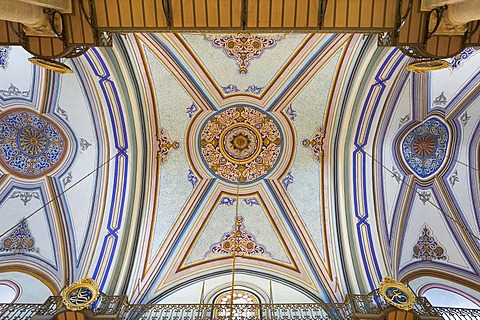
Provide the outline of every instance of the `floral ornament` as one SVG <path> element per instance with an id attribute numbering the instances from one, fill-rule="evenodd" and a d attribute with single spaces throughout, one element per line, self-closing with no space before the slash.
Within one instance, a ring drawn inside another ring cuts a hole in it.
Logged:
<path id="1" fill-rule="evenodd" d="M 9 54 L 11 50 L 11 48 L 7 46 L 0 46 L 0 67 L 4 69 L 6 69 L 8 65 L 8 62 Z"/>
<path id="2" fill-rule="evenodd" d="M 262 178 L 273 169 L 282 151 L 282 138 L 281 133 L 273 119 L 265 113 L 252 107 L 246 106 L 235 106 L 222 111 L 209 118 L 201 129 L 200 138 L 200 152 L 207 166 L 215 176 L 230 182 L 249 183 Z"/>
<path id="3" fill-rule="evenodd" d="M 0 116 L 0 142 L 3 146 L 0 152 L 0 161 L 9 172 L 25 177 L 32 178 L 42 176 L 57 168 L 65 157 L 68 144 L 67 143 L 66 136 L 55 123 L 34 112 L 27 110 L 17 110 L 7 111 Z"/>
<path id="4" fill-rule="evenodd" d="M 310 140 L 305 138 L 302 142 L 303 146 L 311 149 L 315 160 L 320 163 L 323 155 L 323 129 L 319 127 L 315 131 L 313 136 Z"/>
<path id="5" fill-rule="evenodd" d="M 418 239 L 418 240 L 413 249 L 413 258 L 425 261 L 438 260 L 446 260 L 445 249 L 440 245 L 432 234 L 430 228 L 425 224 Z"/>
<path id="6" fill-rule="evenodd" d="M 167 129 L 161 128 L 160 131 L 160 139 L 159 143 L 160 153 L 160 164 L 163 165 L 167 162 L 169 154 L 172 148 L 174 149 L 178 149 L 180 145 L 178 141 L 171 141 L 166 130 Z"/>
<path id="7" fill-rule="evenodd" d="M 27 221 L 24 219 L 19 222 L 7 237 L 3 238 L 0 242 L 0 252 L 9 252 L 18 253 L 22 254 L 26 252 L 35 252 L 38 250 L 34 247 L 35 243 L 35 240 L 32 235 L 29 228 Z"/>
<path id="8" fill-rule="evenodd" d="M 206 39 L 212 42 L 215 47 L 222 48 L 227 56 L 235 59 L 239 67 L 239 74 L 245 74 L 248 72 L 247 68 L 251 59 L 258 58 L 262 55 L 264 50 L 275 47 L 277 42 L 283 38 L 280 36 L 268 36 L 252 35 L 249 33 L 239 33 L 235 35 L 218 36 L 213 38 L 206 36 Z"/>
<path id="9" fill-rule="evenodd" d="M 412 129 L 404 138 L 401 145 L 401 151 L 404 161 L 414 174 L 421 178 L 428 178 L 436 174 L 443 164 L 446 157 L 449 139 L 449 132 L 445 123 L 438 118 L 433 117 Z"/>
<path id="10" fill-rule="evenodd" d="M 224 254 L 226 255 L 233 254 L 234 250 L 236 250 L 236 254 L 240 256 L 244 256 L 246 255 L 250 256 L 255 255 L 272 256 L 267 251 L 265 247 L 257 243 L 255 237 L 251 234 L 246 231 L 243 222 L 244 221 L 243 217 L 239 217 L 236 221 L 235 225 L 233 230 L 227 233 L 223 236 L 221 241 L 211 246 L 210 250 L 205 255 L 218 254 Z"/>

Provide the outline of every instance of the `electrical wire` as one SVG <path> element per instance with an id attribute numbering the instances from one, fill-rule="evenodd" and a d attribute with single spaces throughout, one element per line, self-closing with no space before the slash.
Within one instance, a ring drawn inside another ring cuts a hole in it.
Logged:
<path id="1" fill-rule="evenodd" d="M 107 164 L 116 157 L 121 154 L 124 154 L 124 152 L 118 152 L 113 156 L 99 166 L 77 181 L 47 202 L 27 216 L 23 218 L 23 219 L 1 234 L 0 235 L 0 239 L 2 238 L 17 227 L 20 224 L 30 218 L 38 212 L 40 211 L 74 187 L 94 173 Z"/>
<path id="2" fill-rule="evenodd" d="M 443 215 L 456 224 L 465 232 L 469 234 L 476 239 L 480 241 L 480 237 L 468 229 L 464 224 L 457 221 L 454 217 L 442 210 L 442 208 L 440 207 L 435 203 L 429 199 L 426 199 L 425 203 L 426 202 L 430 203 L 433 206 Z M 391 176 L 395 176 L 398 174 L 388 168 L 382 163 L 376 159 L 371 155 L 364 149 L 362 148 L 363 152 L 375 162 L 377 163 L 383 168 L 391 174 L 393 175 Z M 402 180 L 398 179 L 397 181 L 401 182 L 411 190 L 420 196 L 421 194 L 414 186 L 409 184 L 402 179 Z M 477 169 L 472 168 L 475 170 Z"/>

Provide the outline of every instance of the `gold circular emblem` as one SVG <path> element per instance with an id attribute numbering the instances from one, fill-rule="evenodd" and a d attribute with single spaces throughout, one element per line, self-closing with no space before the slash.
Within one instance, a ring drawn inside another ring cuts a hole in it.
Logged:
<path id="1" fill-rule="evenodd" d="M 438 70 L 450 67 L 451 63 L 447 61 L 438 59 L 434 59 L 436 60 L 422 60 L 416 61 L 407 65 L 406 69 L 413 72 L 418 73 L 425 73 L 425 72 Z"/>
<path id="2" fill-rule="evenodd" d="M 84 279 L 73 283 L 65 289 L 63 291 L 61 295 L 63 303 L 68 310 L 72 311 L 76 311 L 84 309 L 89 307 L 97 300 L 99 293 L 99 288 L 97 282 L 89 277 Z"/>
<path id="3" fill-rule="evenodd" d="M 409 311 L 414 307 L 415 301 L 415 296 L 411 289 L 404 284 L 393 279 L 389 277 L 385 277 L 380 284 L 379 293 L 385 298 L 386 302 L 402 310 Z"/>

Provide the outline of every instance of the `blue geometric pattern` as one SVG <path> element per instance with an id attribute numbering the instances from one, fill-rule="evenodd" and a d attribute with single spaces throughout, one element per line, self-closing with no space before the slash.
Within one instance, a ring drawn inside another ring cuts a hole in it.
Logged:
<path id="1" fill-rule="evenodd" d="M 11 49 L 10 47 L 2 46 L 0 46 L 0 67 L 4 69 L 6 69 L 8 64 L 8 61 L 9 53 Z"/>
<path id="2" fill-rule="evenodd" d="M 470 57 L 475 54 L 478 50 L 472 47 L 468 47 L 465 49 L 459 54 L 453 57 L 450 62 L 451 62 L 450 69 L 453 70 L 460 68 L 465 61 L 469 60 Z"/>
<path id="3" fill-rule="evenodd" d="M 45 174 L 57 167 L 66 154 L 65 149 L 65 136 L 55 124 L 33 112 L 18 109 L 13 111 L 5 112 L 0 118 L 0 142 L 3 146 L 0 152 L 0 161 L 9 172 L 28 177 L 37 177 Z"/>
<path id="4" fill-rule="evenodd" d="M 442 165 L 445 159 L 449 140 L 449 131 L 446 124 L 438 118 L 432 117 L 420 125 L 412 129 L 404 138 L 401 145 L 401 150 L 403 158 L 406 164 L 414 174 L 423 179 L 434 176 Z"/>
<path id="5" fill-rule="evenodd" d="M 8 252 L 19 253 L 32 252 L 36 251 L 35 246 L 35 241 L 29 230 L 28 224 L 26 220 L 21 220 L 15 227 L 8 236 L 1 240 L 0 245 L 0 252 Z"/>

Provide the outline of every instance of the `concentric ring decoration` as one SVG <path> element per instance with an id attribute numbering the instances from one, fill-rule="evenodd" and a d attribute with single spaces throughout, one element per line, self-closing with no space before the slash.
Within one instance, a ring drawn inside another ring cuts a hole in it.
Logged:
<path id="1" fill-rule="evenodd" d="M 2 146 L 0 153 L 0 162 L 5 169 L 12 174 L 27 178 L 35 178 L 43 176 L 58 168 L 63 161 L 67 153 L 68 145 L 66 135 L 56 123 L 32 110 L 24 109 L 16 109 L 5 112 L 0 115 L 0 143 Z"/>
<path id="2" fill-rule="evenodd" d="M 440 118 L 432 117 L 410 130 L 405 136 L 401 143 L 401 152 L 403 160 L 407 167 L 417 176 L 422 179 L 428 179 L 435 175 L 443 166 L 448 151 L 450 134 L 447 126 Z"/>
<path id="3" fill-rule="evenodd" d="M 283 143 L 282 134 L 276 121 L 269 115 L 261 110 L 251 106 L 243 105 L 237 105 L 218 112 L 208 118 L 200 128 L 200 143 L 199 148 L 202 159 L 212 174 L 225 181 L 236 183 L 238 178 L 240 183 L 244 184 L 254 182 L 267 176 L 275 167 L 282 153 Z"/>

